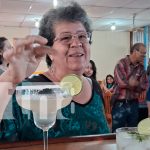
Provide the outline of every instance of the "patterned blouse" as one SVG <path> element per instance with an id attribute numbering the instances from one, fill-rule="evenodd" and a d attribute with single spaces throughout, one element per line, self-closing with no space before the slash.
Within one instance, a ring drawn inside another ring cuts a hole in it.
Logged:
<path id="1" fill-rule="evenodd" d="M 103 103 L 98 83 L 94 80 L 92 80 L 93 91 L 92 94 L 90 101 L 85 104 L 79 104 L 73 101 L 66 107 L 61 109 L 57 114 L 57 119 L 55 124 L 49 131 L 48 136 L 54 138 L 63 137 L 76 136 L 85 135 L 100 134 L 109 133 L 109 130 L 107 122 L 105 117 Z M 18 105 L 14 94 L 11 102 L 9 103 L 12 103 L 12 107 L 13 115 L 14 119 L 6 119 L 2 120 L 1 124 L 0 135 L 0 140 L 8 141 L 25 140 L 35 140 L 42 139 L 42 130 L 36 127 L 34 124 L 32 112 L 23 108 L 22 108 Z M 48 79 L 44 75 L 40 74 L 40 75 L 32 77 L 31 79 L 28 79 L 23 82 L 52 82 Z M 70 111 L 72 107 L 74 107 L 74 111 Z M 65 119 L 59 119 L 62 115 Z"/>

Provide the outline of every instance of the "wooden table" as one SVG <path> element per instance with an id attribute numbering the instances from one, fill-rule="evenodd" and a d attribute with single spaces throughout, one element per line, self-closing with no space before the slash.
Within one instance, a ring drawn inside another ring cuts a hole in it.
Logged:
<path id="1" fill-rule="evenodd" d="M 49 150 L 117 150 L 116 146 L 115 135 L 116 134 L 112 134 L 108 135 L 97 135 L 85 136 L 75 137 L 63 138 L 53 139 L 49 139 Z M 4 143 L 0 143 L 0 149 L 3 150 L 43 150 L 43 141 L 25 141 L 27 142 L 22 142 Z"/>

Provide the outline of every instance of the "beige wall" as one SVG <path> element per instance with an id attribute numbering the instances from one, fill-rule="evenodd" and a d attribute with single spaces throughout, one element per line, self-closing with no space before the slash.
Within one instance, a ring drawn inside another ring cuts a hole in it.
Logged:
<path id="1" fill-rule="evenodd" d="M 127 54 L 128 54 L 130 45 L 130 36 L 129 32 L 123 32 L 99 31 L 94 31 L 93 34 L 92 40 L 93 42 L 91 46 L 91 59 L 93 59 L 95 61 L 98 73 L 97 75 L 97 79 L 100 80 L 104 79 L 107 74 L 113 74 L 115 65 L 119 59 L 123 57 Z"/>
<path id="2" fill-rule="evenodd" d="M 30 34 L 31 30 L 30 28 L 24 28 L 10 27 L 0 27 L 0 36 L 4 36 L 10 40 L 11 43 L 12 41 L 12 40 L 15 36 L 16 38 L 19 37 L 23 37 L 29 34 Z"/>
<path id="3" fill-rule="evenodd" d="M 16 37 L 16 38 L 19 37 L 24 37 L 31 34 L 37 34 L 38 32 L 38 30 L 34 28 L 25 28 L 9 27 L 0 27 L 0 36 L 4 36 L 9 39 L 9 40 L 12 44 L 13 40 L 13 38 Z M 42 60 L 38 68 L 37 67 L 37 71 L 45 71 L 47 68 L 45 61 L 45 58 L 43 58 L 43 62 Z"/>
<path id="4" fill-rule="evenodd" d="M 91 46 L 91 60 L 92 58 L 95 62 L 97 67 L 98 72 L 97 77 L 98 80 L 104 79 L 107 74 L 113 74 L 114 67 L 117 62 L 120 58 L 125 56 L 128 52 L 129 48 L 130 38 L 129 32 L 124 32 L 98 31 L 94 31 L 93 34 L 93 42 Z M 4 36 L 7 37 L 12 43 L 12 38 L 15 37 L 23 37 L 30 34 L 36 34 L 39 32 L 35 29 L 31 28 L 25 28 L 7 27 L 0 27 L 0 36 Z M 37 70 L 38 71 L 43 71 L 47 69 L 44 59 L 43 60 Z"/>

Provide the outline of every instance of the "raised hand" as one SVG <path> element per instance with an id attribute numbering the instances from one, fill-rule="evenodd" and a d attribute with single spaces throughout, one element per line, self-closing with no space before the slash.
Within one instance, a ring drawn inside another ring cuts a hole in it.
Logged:
<path id="1" fill-rule="evenodd" d="M 9 66 L 6 72 L 9 72 L 9 79 L 7 76 L 6 81 L 12 82 L 14 84 L 16 84 L 22 81 L 22 80 L 30 75 L 35 71 L 39 64 L 42 58 L 50 49 L 49 47 L 45 46 L 48 40 L 40 36 L 32 35 L 33 36 L 28 36 L 24 38 L 15 38 L 13 42 L 13 48 L 10 50 L 5 52 L 4 55 L 4 59 L 8 60 Z"/>

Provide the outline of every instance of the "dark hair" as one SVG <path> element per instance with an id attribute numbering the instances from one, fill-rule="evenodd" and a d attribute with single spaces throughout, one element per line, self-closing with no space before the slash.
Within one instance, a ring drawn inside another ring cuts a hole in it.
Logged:
<path id="1" fill-rule="evenodd" d="M 96 80 L 97 69 L 95 64 L 93 60 L 90 60 L 90 62 L 92 66 L 93 73 L 91 77 Z"/>
<path id="2" fill-rule="evenodd" d="M 90 60 L 90 62 L 92 66 L 93 74 L 89 77 L 96 80 L 97 69 L 95 64 L 93 60 Z M 85 74 L 82 75 L 87 76 Z"/>
<path id="3" fill-rule="evenodd" d="M 48 68 L 51 66 L 52 62 L 49 56 L 47 54 L 46 57 L 46 63 Z"/>
<path id="4" fill-rule="evenodd" d="M 132 55 L 133 51 L 139 51 L 139 49 L 142 45 L 144 47 L 146 46 L 142 43 L 137 43 L 135 44 L 131 47 L 130 52 Z"/>
<path id="5" fill-rule="evenodd" d="M 43 17 L 41 20 L 39 30 L 39 34 L 49 40 L 48 41 L 47 45 L 49 46 L 51 46 L 53 45 L 53 41 L 55 37 L 54 27 L 56 23 L 58 23 L 64 21 L 72 22 L 76 22 L 78 21 L 82 23 L 85 28 L 87 32 L 91 33 L 92 32 L 90 24 L 90 21 L 85 11 L 81 7 L 81 6 L 74 2 L 69 5 L 70 6 L 55 8 L 57 9 L 52 9 L 47 12 Z M 48 59 L 46 60 L 51 61 L 51 59 L 47 57 Z M 92 41 L 88 42 L 91 43 L 91 42 Z"/>
<path id="6" fill-rule="evenodd" d="M 110 74 L 107 75 L 105 81 L 106 79 L 106 87 L 107 85 L 108 86 L 108 82 L 107 81 L 108 77 L 109 77 L 113 79 L 112 86 L 114 83 L 114 77 Z M 108 87 L 107 87 L 107 88 L 108 88 Z"/>
<path id="7" fill-rule="evenodd" d="M 0 57 L 0 66 L 3 62 L 3 58 L 2 54 L 4 51 L 4 49 L 5 43 L 4 43 L 7 39 L 8 41 L 8 39 L 4 37 L 0 37 L 0 54 L 1 52 Z"/>

